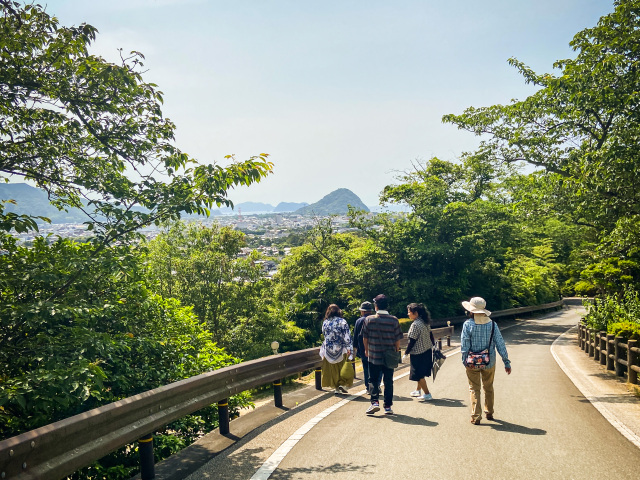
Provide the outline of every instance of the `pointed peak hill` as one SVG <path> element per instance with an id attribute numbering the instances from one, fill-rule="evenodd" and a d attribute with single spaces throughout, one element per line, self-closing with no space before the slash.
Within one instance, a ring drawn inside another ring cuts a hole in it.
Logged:
<path id="1" fill-rule="evenodd" d="M 355 208 L 369 212 L 369 208 L 362 202 L 358 196 L 348 189 L 344 188 L 340 188 L 330 193 L 317 202 L 299 209 L 294 212 L 303 215 L 320 215 L 343 214 L 347 214 L 349 205 Z"/>

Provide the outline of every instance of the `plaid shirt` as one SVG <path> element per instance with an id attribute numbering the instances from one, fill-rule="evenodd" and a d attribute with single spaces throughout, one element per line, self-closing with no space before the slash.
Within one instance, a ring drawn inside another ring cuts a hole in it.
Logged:
<path id="1" fill-rule="evenodd" d="M 395 343 L 403 338 L 403 336 L 398 319 L 384 311 L 379 311 L 376 315 L 369 316 L 365 319 L 362 331 L 362 337 L 367 339 L 368 343 L 368 362 L 377 365 L 383 365 L 383 352 L 391 348 L 395 349 Z"/>
<path id="2" fill-rule="evenodd" d="M 490 340 L 493 320 L 483 324 L 476 324 L 473 319 L 469 319 L 463 324 L 461 335 L 461 357 L 464 364 L 469 351 L 478 352 L 487 348 Z M 489 368 L 493 367 L 496 362 L 496 356 L 495 352 L 496 348 L 501 356 L 506 368 L 510 368 L 511 364 L 508 355 L 505 343 L 497 324 L 495 324 L 493 339 L 489 347 L 490 361 Z"/>

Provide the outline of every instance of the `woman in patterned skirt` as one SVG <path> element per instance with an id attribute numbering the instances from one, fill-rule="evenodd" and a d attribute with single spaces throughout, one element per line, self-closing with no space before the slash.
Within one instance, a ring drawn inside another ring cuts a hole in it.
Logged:
<path id="1" fill-rule="evenodd" d="M 322 368 L 322 387 L 328 387 L 335 388 L 335 393 L 347 393 L 347 387 L 351 387 L 353 383 L 353 378 L 343 378 L 341 375 L 341 370 L 347 359 L 352 353 L 352 342 L 349 327 L 346 321 L 342 316 L 342 311 L 336 304 L 330 304 L 326 311 L 322 328 L 324 340 L 320 349 L 320 355 L 323 359 Z"/>
<path id="2" fill-rule="evenodd" d="M 432 396 L 429 391 L 425 378 L 431 376 L 433 364 L 432 350 L 433 344 L 433 337 L 430 326 L 431 322 L 430 313 L 423 304 L 416 303 L 412 303 L 407 306 L 408 316 L 413 322 L 410 327 L 408 334 L 408 345 L 404 355 L 410 354 L 410 372 L 409 379 L 417 382 L 417 390 L 411 392 L 411 396 L 416 397 L 422 397 L 423 400 L 432 400 Z"/>

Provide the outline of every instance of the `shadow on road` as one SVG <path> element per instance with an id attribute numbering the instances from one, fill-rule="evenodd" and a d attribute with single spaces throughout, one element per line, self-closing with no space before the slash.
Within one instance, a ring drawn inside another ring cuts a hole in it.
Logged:
<path id="1" fill-rule="evenodd" d="M 604 403 L 617 404 L 635 404 L 639 401 L 634 397 L 630 396 L 618 395 L 608 395 L 604 396 L 590 397 L 589 399 L 581 397 L 578 402 L 585 403 L 600 402 Z"/>
<path id="2" fill-rule="evenodd" d="M 441 407 L 465 407 L 466 405 L 461 400 L 457 399 L 442 398 L 438 398 L 424 403 Z"/>
<path id="3" fill-rule="evenodd" d="M 493 429 L 499 431 L 515 433 L 526 435 L 546 435 L 548 431 L 541 429 L 535 428 L 531 428 L 524 426 L 512 423 L 500 419 L 496 419 L 492 421 L 494 423 L 486 423 L 483 425 L 489 426 Z"/>
<path id="4" fill-rule="evenodd" d="M 549 325 L 529 323 L 516 330 L 505 332 L 507 346 L 512 345 L 526 344 L 533 345 L 551 345 L 558 337 L 560 335 L 566 331 L 568 327 L 565 325 Z"/>
<path id="5" fill-rule="evenodd" d="M 404 424 L 409 425 L 436 427 L 439 423 L 431 421 L 421 418 L 413 417 L 401 414 L 395 414 L 393 415 L 371 415 L 366 417 L 369 418 L 383 420 L 391 420 L 395 422 Z"/>
<path id="6" fill-rule="evenodd" d="M 316 476 L 323 474 L 354 473 L 358 473 L 375 474 L 374 465 L 357 465 L 350 463 L 334 463 L 334 464 L 326 466 L 321 465 L 309 467 L 285 468 L 279 468 L 274 472 L 270 478 L 274 480 L 297 479 L 306 474 Z"/>

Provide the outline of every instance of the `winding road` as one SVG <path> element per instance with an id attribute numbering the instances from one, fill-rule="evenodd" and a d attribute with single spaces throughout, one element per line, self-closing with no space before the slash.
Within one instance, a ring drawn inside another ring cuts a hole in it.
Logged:
<path id="1" fill-rule="evenodd" d="M 499 323 L 501 327 L 513 366 L 513 375 L 507 376 L 499 359 L 495 383 L 495 421 L 484 420 L 477 426 L 470 424 L 468 385 L 459 354 L 450 354 L 434 384 L 428 381 L 435 400 L 426 402 L 408 396 L 416 385 L 408 380 L 408 369 L 396 370 L 394 415 L 365 416 L 369 398 L 361 394 L 363 386 L 353 386 L 349 396 L 323 395 L 296 409 L 296 413 L 262 429 L 248 441 L 239 443 L 190 476 L 189 480 L 212 479 L 354 479 L 362 478 L 391 479 L 526 478 L 563 479 L 608 478 L 637 480 L 640 476 L 640 448 L 614 428 L 576 387 L 555 360 L 551 348 L 554 341 L 577 323 L 579 313 L 577 308 L 566 308 L 539 318 Z M 628 397 L 615 397 L 608 401 L 629 401 Z"/>

